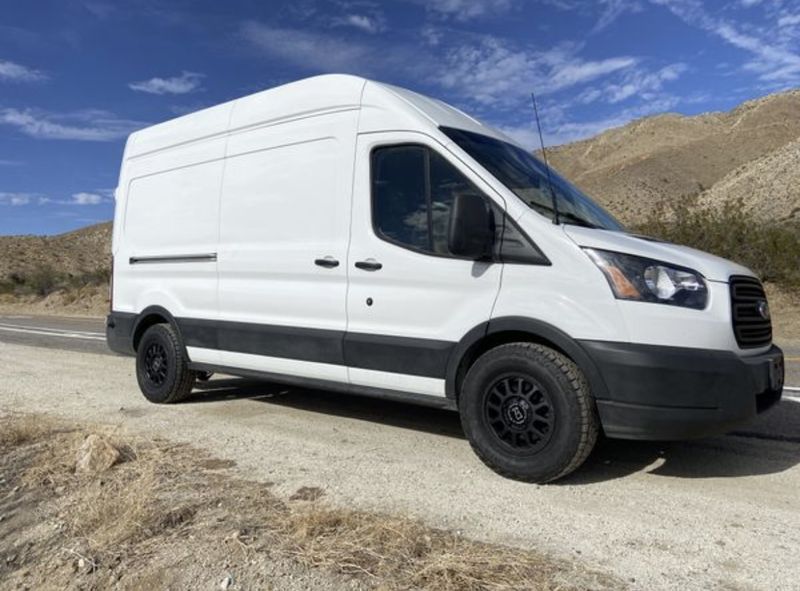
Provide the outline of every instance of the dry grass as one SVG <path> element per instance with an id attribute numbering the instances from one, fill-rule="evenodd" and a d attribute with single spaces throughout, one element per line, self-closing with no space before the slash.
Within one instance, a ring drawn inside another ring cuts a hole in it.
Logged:
<path id="1" fill-rule="evenodd" d="M 34 569 L 47 581 L 53 576 L 76 577 L 74 565 L 65 576 L 64 555 L 72 565 L 78 556 L 90 567 L 78 573 L 85 585 L 98 588 L 136 571 L 137 587 L 157 578 L 160 587 L 197 588 L 200 565 L 238 557 L 238 578 L 256 588 L 272 585 L 264 573 L 284 562 L 306 577 L 324 575 L 331 590 L 341 588 L 344 580 L 350 588 L 472 590 L 619 588 L 620 582 L 575 563 L 555 559 L 533 549 L 518 549 L 473 541 L 447 531 L 433 529 L 413 519 L 331 507 L 319 500 L 319 489 L 309 486 L 291 500 L 281 499 L 264 485 L 243 480 L 207 466 L 224 466 L 198 451 L 185 446 L 121 437 L 111 429 L 63 424 L 32 417 L 0 417 L 0 469 L 21 484 L 21 494 L 35 502 L 36 512 L 53 523 L 45 540 L 37 540 L 37 551 L 13 575 Z M 88 476 L 75 474 L 76 451 L 89 433 L 99 433 L 122 452 L 123 461 L 100 475 Z M 0 521 L 0 540 L 5 527 L 15 527 L 18 539 L 24 539 L 28 530 Z M 156 565 L 177 563 L 167 577 Z M 296 588 L 322 585 L 317 579 Z M 0 564 L 0 588 L 4 572 Z M 62 586 L 75 586 L 75 579 Z"/>
<path id="2" fill-rule="evenodd" d="M 418 522 L 408 519 L 312 505 L 293 510 L 281 516 L 278 533 L 288 551 L 305 564 L 354 575 L 362 574 L 381 582 L 389 582 L 388 588 L 417 588 L 447 590 L 493 590 L 570 588 L 563 564 L 555 563 L 537 553 L 475 542 L 445 531 L 433 530 Z"/>
<path id="3" fill-rule="evenodd" d="M 0 450 L 5 450 L 34 442 L 40 439 L 53 430 L 52 423 L 35 416 L 22 415 L 18 416 L 2 417 L 0 424 Z"/>

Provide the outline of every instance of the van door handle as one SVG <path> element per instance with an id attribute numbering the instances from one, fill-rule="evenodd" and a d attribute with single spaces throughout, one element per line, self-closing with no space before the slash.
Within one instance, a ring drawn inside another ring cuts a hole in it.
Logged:
<path id="1" fill-rule="evenodd" d="M 355 263 L 355 267 L 359 269 L 370 271 L 377 271 L 382 269 L 382 264 L 378 262 L 373 259 L 368 259 L 364 261 L 359 261 Z"/>
<path id="2" fill-rule="evenodd" d="M 334 268 L 339 266 L 339 261 L 329 256 L 324 258 L 319 258 L 315 260 L 315 265 L 326 268 Z"/>

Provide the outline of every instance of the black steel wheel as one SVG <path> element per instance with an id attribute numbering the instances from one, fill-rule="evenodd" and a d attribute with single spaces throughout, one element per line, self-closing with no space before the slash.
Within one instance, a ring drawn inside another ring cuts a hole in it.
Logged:
<path id="1" fill-rule="evenodd" d="M 458 401 L 462 425 L 469 442 L 482 461 L 501 475 L 522 481 L 542 483 L 552 481 L 567 475 L 583 463 L 593 448 L 599 432 L 599 421 L 586 379 L 575 363 L 561 353 L 542 345 L 531 343 L 509 343 L 490 350 L 479 357 L 469 369 L 462 385 Z"/>
<path id="2" fill-rule="evenodd" d="M 142 337 L 137 350 L 137 381 L 142 392 L 149 401 L 157 403 L 173 403 L 184 399 L 190 395 L 195 381 L 195 373 L 188 368 L 188 358 L 175 329 L 170 324 L 157 324 L 148 328 Z"/>
<path id="3" fill-rule="evenodd" d="M 156 387 L 162 386 L 167 379 L 168 371 L 168 362 L 166 348 L 159 342 L 154 342 L 146 349 L 143 367 L 146 379 Z"/>
<path id="4" fill-rule="evenodd" d="M 501 442 L 513 449 L 534 452 L 546 446 L 554 429 L 555 413 L 550 397 L 542 386 L 528 375 L 513 373 L 499 379 L 491 386 L 485 398 L 484 411 L 486 420 L 493 432 Z"/>

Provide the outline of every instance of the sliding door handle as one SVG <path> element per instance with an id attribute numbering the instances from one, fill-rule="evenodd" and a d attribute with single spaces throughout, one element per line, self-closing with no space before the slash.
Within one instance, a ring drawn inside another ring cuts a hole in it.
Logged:
<path id="1" fill-rule="evenodd" d="M 315 260 L 315 265 L 326 268 L 334 268 L 339 266 L 339 261 L 330 256 L 323 258 L 319 258 Z"/>
<path id="2" fill-rule="evenodd" d="M 355 263 L 355 267 L 359 269 L 370 271 L 377 271 L 382 269 L 382 264 L 378 262 L 373 259 L 368 259 L 364 261 L 359 261 Z"/>

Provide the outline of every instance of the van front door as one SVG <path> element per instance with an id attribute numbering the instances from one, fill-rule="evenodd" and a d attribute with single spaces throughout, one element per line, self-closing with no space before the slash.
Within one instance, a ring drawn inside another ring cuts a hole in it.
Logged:
<path id="1" fill-rule="evenodd" d="M 436 142 L 424 135 L 412 133 L 361 134 L 358 139 L 354 186 L 351 238 L 347 268 L 349 285 L 347 303 L 348 320 L 344 351 L 351 384 L 393 391 L 445 397 L 445 375 L 448 358 L 457 342 L 470 330 L 489 319 L 500 288 L 502 265 L 494 262 L 479 262 L 452 255 L 448 243 L 448 232 L 453 202 L 459 193 L 479 194 L 493 210 L 502 211 L 501 201 L 493 202 L 487 197 L 490 190 L 482 180 Z"/>

